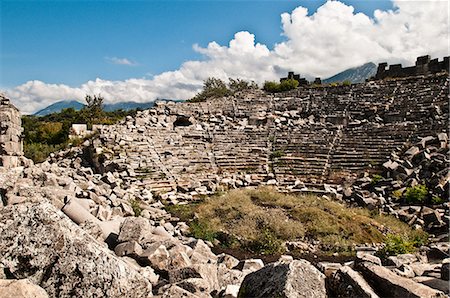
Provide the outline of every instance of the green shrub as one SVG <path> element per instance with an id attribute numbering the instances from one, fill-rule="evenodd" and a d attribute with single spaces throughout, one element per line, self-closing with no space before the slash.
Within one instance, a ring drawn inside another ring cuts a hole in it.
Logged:
<path id="1" fill-rule="evenodd" d="M 266 81 L 264 84 L 263 89 L 264 90 L 268 92 L 274 93 L 279 92 L 279 84 L 275 82 L 270 81 Z"/>
<path id="2" fill-rule="evenodd" d="M 415 248 L 414 247 L 413 242 L 409 241 L 405 236 L 401 235 L 397 235 L 389 234 L 386 238 L 385 243 L 385 247 L 377 253 L 382 257 L 395 256 L 395 255 L 402 254 L 410 253 L 414 252 Z"/>
<path id="3" fill-rule="evenodd" d="M 290 79 L 282 81 L 279 85 L 279 89 L 282 93 L 282 91 L 287 91 L 292 90 L 298 87 L 299 83 L 297 80 L 291 79 Z"/>
<path id="4" fill-rule="evenodd" d="M 235 79 L 229 78 L 228 88 L 233 94 L 237 92 L 254 89 L 256 89 L 259 87 L 258 86 L 254 81 L 250 82 L 240 79 Z"/>
<path id="5" fill-rule="evenodd" d="M 291 79 L 287 79 L 289 80 L 284 80 L 280 83 L 278 83 L 271 81 L 266 81 L 264 84 L 263 90 L 268 91 L 266 92 L 274 93 L 292 90 L 298 87 L 299 83 L 297 80 Z"/>
<path id="6" fill-rule="evenodd" d="M 45 161 L 46 159 L 51 153 L 56 152 L 64 148 L 66 146 L 63 144 L 59 145 L 55 145 L 43 143 L 24 143 L 24 156 L 31 159 L 36 163 L 39 163 Z"/>
<path id="7" fill-rule="evenodd" d="M 404 194 L 405 200 L 409 203 L 424 203 L 428 195 L 428 190 L 426 186 L 424 185 L 415 185 L 417 186 L 407 188 Z"/>
<path id="8" fill-rule="evenodd" d="M 352 84 L 350 80 L 346 80 L 342 82 L 342 85 L 345 86 L 350 86 Z"/>
<path id="9" fill-rule="evenodd" d="M 387 234 L 385 242 L 385 247 L 379 251 L 378 251 L 377 255 L 384 258 L 401 254 L 412 253 L 416 251 L 416 248 L 421 246 L 427 243 L 428 234 L 422 231 L 418 230 L 413 232 L 408 235 L 395 234 Z"/>

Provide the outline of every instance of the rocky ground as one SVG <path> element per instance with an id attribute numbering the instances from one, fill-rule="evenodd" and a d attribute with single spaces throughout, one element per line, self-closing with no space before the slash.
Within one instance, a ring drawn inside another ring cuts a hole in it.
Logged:
<path id="1" fill-rule="evenodd" d="M 188 236 L 188 226 L 164 211 L 160 197 L 133 183 L 127 178 L 135 176 L 132 170 L 117 167 L 97 175 L 84 158 L 86 149 L 72 148 L 53 157 L 44 163 L 10 171 L 3 171 L 3 189 L 0 227 L 2 238 L 0 248 L 4 279 L 24 279 L 43 288 L 50 297 L 79 296 L 98 296 L 119 297 L 124 295 L 140 297 L 154 295 L 164 297 L 237 297 L 239 292 L 245 297 L 266 297 L 280 294 L 290 298 L 309 290 L 312 297 L 326 297 L 327 291 L 343 297 L 353 297 L 381 295 L 401 297 L 407 294 L 417 297 L 436 297 L 448 292 L 448 261 L 449 246 L 447 242 L 435 243 L 414 255 L 402 255 L 389 258 L 389 263 L 382 264 L 372 250 L 358 252 L 358 260 L 344 264 L 316 263 L 318 269 L 306 261 L 294 261 L 289 257 L 282 257 L 278 262 L 265 265 L 260 259 L 238 260 L 227 254 L 214 255 L 211 250 L 211 244 Z M 430 210 L 433 216 L 425 214 L 428 207 L 414 208 L 388 203 L 387 199 L 381 207 L 401 216 L 405 210 L 413 209 L 416 223 L 426 228 L 447 227 L 448 206 Z M 360 180 L 352 187 L 353 191 L 349 198 L 356 198 L 364 187 Z M 173 191 L 161 197 L 182 201 L 186 195 Z M 380 200 L 380 192 L 373 191 L 370 195 Z M 390 185 L 387 177 L 376 183 Z M 297 288 L 298 280 L 302 280 L 302 288 Z M 261 282 L 266 282 L 267 287 L 261 287 Z"/>

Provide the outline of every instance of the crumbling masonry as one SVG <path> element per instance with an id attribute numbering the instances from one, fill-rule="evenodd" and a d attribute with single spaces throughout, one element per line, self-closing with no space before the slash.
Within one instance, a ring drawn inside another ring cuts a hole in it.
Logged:
<path id="1" fill-rule="evenodd" d="M 19 167 L 21 158 L 23 155 L 22 134 L 21 119 L 19 110 L 13 105 L 10 102 L 4 95 L 0 94 L 0 166 L 7 168 Z"/>

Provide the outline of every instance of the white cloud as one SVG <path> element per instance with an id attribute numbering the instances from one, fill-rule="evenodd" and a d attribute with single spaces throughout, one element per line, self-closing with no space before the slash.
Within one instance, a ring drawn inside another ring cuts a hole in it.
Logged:
<path id="1" fill-rule="evenodd" d="M 109 63 L 114 64 L 121 65 L 134 66 L 138 65 L 137 63 L 130 60 L 126 58 L 110 57 L 105 57 L 105 58 Z"/>
<path id="2" fill-rule="evenodd" d="M 75 88 L 64 85 L 48 84 L 38 81 L 29 81 L 6 92 L 23 112 L 32 112 L 58 100 L 67 99 L 77 99 L 82 100 L 87 93 L 101 93 L 108 102 L 127 101 L 151 101 L 157 98 L 189 99 L 201 88 L 203 80 L 211 76 L 226 79 L 230 77 L 251 80 L 261 83 L 266 80 L 275 80 L 290 70 L 306 75 L 327 77 L 345 69 L 357 66 L 370 61 L 376 62 L 385 61 L 392 63 L 414 64 L 416 57 L 427 54 L 441 58 L 449 55 L 448 42 L 448 1 L 408 1 L 394 0 L 394 10 L 384 11 L 375 11 L 373 16 L 355 13 L 353 8 L 341 2 L 329 0 L 310 16 L 306 8 L 299 7 L 290 13 L 282 13 L 281 20 L 285 41 L 275 45 L 272 52 L 266 45 L 255 43 L 255 36 L 248 32 L 238 32 L 227 46 L 222 46 L 213 41 L 204 48 L 197 45 L 193 46 L 194 50 L 204 55 L 203 61 L 190 61 L 183 63 L 178 70 L 166 72 L 154 76 L 150 79 L 130 79 L 122 81 L 93 80 Z M 124 58 L 113 58 L 123 64 L 134 63 Z"/>

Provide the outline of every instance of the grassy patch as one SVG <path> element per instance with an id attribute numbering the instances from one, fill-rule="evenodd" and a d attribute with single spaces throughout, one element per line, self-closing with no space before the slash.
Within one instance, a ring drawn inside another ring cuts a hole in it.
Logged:
<path id="1" fill-rule="evenodd" d="M 390 234 L 394 235 L 401 234 L 411 238 L 414 232 L 407 225 L 392 217 L 379 215 L 368 210 L 359 208 L 350 208 L 342 204 L 311 195 L 298 196 L 279 193 L 269 188 L 260 188 L 255 190 L 247 189 L 233 190 L 227 193 L 211 197 L 196 205 L 168 206 L 167 210 L 190 225 L 192 236 L 209 240 L 216 239 L 220 241 L 223 246 L 245 249 L 255 253 L 272 254 L 284 251 L 283 243 L 287 241 L 318 241 L 323 252 L 347 252 L 352 251 L 354 244 L 379 243 L 386 241 L 386 235 Z"/>

